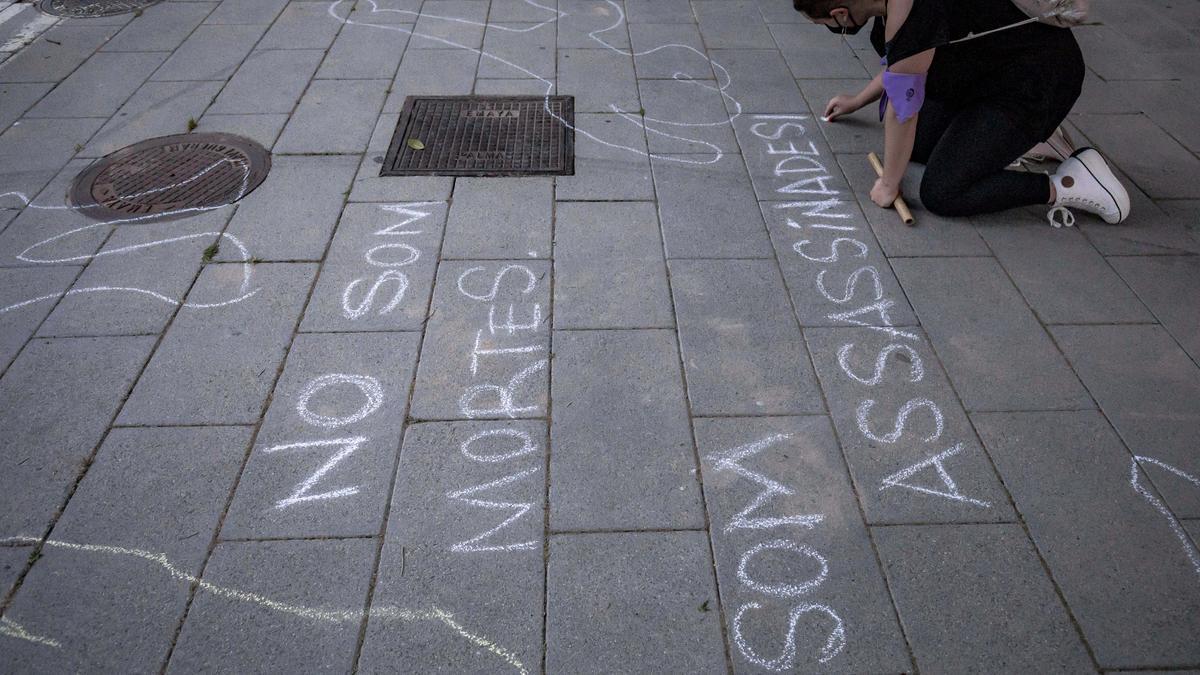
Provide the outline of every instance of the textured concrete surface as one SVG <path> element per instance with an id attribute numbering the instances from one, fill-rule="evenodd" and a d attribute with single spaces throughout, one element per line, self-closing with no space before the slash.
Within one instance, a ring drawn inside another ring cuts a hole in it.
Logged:
<path id="1" fill-rule="evenodd" d="M 1200 662 L 1200 144 L 1195 118 L 1200 70 L 1200 12 L 1192 2 L 1153 0 L 1093 3 L 1094 24 L 1074 30 L 1089 64 L 1083 95 L 1066 123 L 1079 142 L 1098 145 L 1130 188 L 1134 217 L 1118 228 L 1080 213 L 1076 229 L 1051 230 L 1038 207 L 966 219 L 933 217 L 918 200 L 919 166 L 904 181 L 919 222 L 911 229 L 871 202 L 867 152 L 883 150 L 872 110 L 829 124 L 817 119 L 831 95 L 859 89 L 879 67 L 864 35 L 844 39 L 806 21 L 787 0 L 165 0 L 138 12 L 88 20 L 48 17 L 31 2 L 0 1 L 0 672 L 956 673 L 969 672 L 1195 672 Z M 379 177 L 407 95 L 575 96 L 575 175 L 525 178 Z M 73 179 L 93 161 L 139 141 L 194 130 L 245 135 L 273 153 L 267 180 L 242 201 L 166 222 L 101 222 L 66 201 Z"/>

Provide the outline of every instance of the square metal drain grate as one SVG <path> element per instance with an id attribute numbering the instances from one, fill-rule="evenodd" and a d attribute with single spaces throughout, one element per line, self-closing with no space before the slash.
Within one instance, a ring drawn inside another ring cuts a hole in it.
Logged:
<path id="1" fill-rule="evenodd" d="M 380 176 L 440 175 L 482 176 L 574 175 L 574 98 L 569 96 L 526 97 L 472 96 L 430 97 L 409 96 L 406 100 Z"/>

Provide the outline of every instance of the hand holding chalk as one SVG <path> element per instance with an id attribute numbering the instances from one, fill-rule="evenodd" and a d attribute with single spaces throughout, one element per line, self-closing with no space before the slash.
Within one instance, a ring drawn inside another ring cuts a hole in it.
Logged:
<path id="1" fill-rule="evenodd" d="M 915 225 L 915 219 L 902 196 L 897 196 L 893 204 L 893 206 L 901 218 L 905 225 L 911 226 Z M 868 160 L 879 177 L 883 177 L 883 166 L 877 155 L 873 152 L 868 154 Z"/>

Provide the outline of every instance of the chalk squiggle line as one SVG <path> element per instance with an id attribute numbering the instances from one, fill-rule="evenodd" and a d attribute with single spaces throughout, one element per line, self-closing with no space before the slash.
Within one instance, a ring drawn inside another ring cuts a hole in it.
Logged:
<path id="1" fill-rule="evenodd" d="M 249 290 L 252 273 L 252 259 L 246 246 L 233 235 L 223 232 L 206 232 L 158 240 L 90 254 L 60 258 L 42 258 L 32 255 L 33 251 L 78 233 L 102 227 L 111 227 L 171 215 L 203 212 L 223 208 L 230 204 L 182 208 L 160 213 L 103 221 L 75 228 L 33 244 L 17 254 L 16 258 L 24 262 L 39 264 L 61 264 L 94 260 L 100 257 L 123 254 L 138 250 L 198 238 L 215 236 L 229 240 L 240 250 L 243 267 L 243 278 L 237 296 L 228 300 L 210 303 L 182 302 L 155 291 L 136 287 L 102 286 L 79 288 L 35 297 L 0 308 L 0 315 L 47 300 L 52 300 L 76 294 L 102 292 L 127 292 L 144 295 L 177 306 L 202 309 L 221 307 L 241 302 L 257 294 L 259 289 Z M 244 163 L 223 159 L 174 184 L 119 198 L 130 199 L 183 186 L 195 181 L 225 163 L 236 164 L 242 168 L 242 177 L 238 192 L 230 203 L 240 200 L 247 193 L 250 170 Z M 84 210 L 89 207 L 35 205 L 25 194 L 13 191 L 0 193 L 0 197 L 15 196 L 24 203 L 26 208 L 41 210 Z"/>
<path id="2" fill-rule="evenodd" d="M 31 633 L 20 624 L 6 617 L 0 617 L 0 635 L 3 635 L 45 646 L 55 648 L 61 648 L 61 643 L 57 640 L 47 637 L 36 635 Z"/>
<path id="3" fill-rule="evenodd" d="M 217 596 L 258 605 L 282 613 L 309 620 L 336 624 L 361 622 L 364 616 L 363 610 L 332 610 L 315 608 L 278 601 L 257 593 L 229 587 L 220 586 L 191 575 L 178 567 L 163 553 L 105 545 L 76 543 L 49 539 L 42 542 L 44 546 L 74 551 L 128 556 L 145 560 L 160 566 L 173 578 L 196 586 Z M 528 675 L 528 671 L 514 652 L 481 635 L 469 631 L 449 612 L 435 606 L 428 610 L 414 610 L 393 606 L 371 607 L 366 616 L 372 619 L 395 620 L 407 623 L 434 622 L 443 624 L 461 637 L 499 657 L 523 675 Z M 15 536 L 1 539 L 0 543 L 13 543 L 32 544 L 42 540 L 29 536 Z"/>
<path id="4" fill-rule="evenodd" d="M 1200 576 L 1200 550 L 1192 541 L 1176 517 L 1160 499 L 1141 484 L 1139 466 L 1146 464 L 1152 464 L 1185 480 L 1200 488 L 1200 479 L 1157 459 L 1145 456 L 1135 456 L 1131 462 L 1130 471 L 1130 483 L 1132 488 L 1158 511 L 1167 521 L 1171 530 L 1179 541 L 1182 549 L 1196 573 Z"/>
<path id="5" fill-rule="evenodd" d="M 647 125 L 645 121 L 610 104 L 610 109 L 617 113 L 620 117 L 637 125 L 647 133 L 708 147 L 714 156 L 710 159 L 697 160 L 684 157 L 652 153 L 632 147 L 606 141 L 573 125 L 551 110 L 549 99 L 554 83 L 538 74 L 505 59 L 477 48 L 461 44 L 436 36 L 416 32 L 398 25 L 386 25 L 358 22 L 338 15 L 336 10 L 343 0 L 333 0 L 326 13 L 343 24 L 365 26 L 399 32 L 477 54 L 512 68 L 546 85 L 544 109 L 551 117 L 565 126 L 603 146 L 626 151 L 646 157 L 685 164 L 706 165 L 717 163 L 723 158 L 724 154 L 720 147 L 708 141 L 677 136 Z M 725 68 L 694 48 L 687 45 L 677 44 L 662 45 L 642 53 L 624 52 L 603 41 L 598 35 L 614 29 L 625 21 L 624 12 L 617 3 L 607 0 L 608 4 L 616 10 L 618 17 L 614 25 L 588 33 L 590 39 L 617 53 L 630 56 L 652 53 L 661 49 L 676 47 L 697 53 L 716 69 L 725 74 L 726 83 L 717 87 L 675 74 L 675 79 L 691 82 L 699 86 L 717 91 L 735 105 L 736 113 L 722 121 L 705 123 L 686 123 L 649 119 L 654 122 L 666 125 L 685 126 L 718 126 L 732 123 L 735 118 L 741 115 L 741 104 L 724 91 L 731 83 L 731 78 Z M 371 5 L 373 13 L 415 13 L 410 10 L 379 8 L 375 0 L 367 0 Z M 560 18 L 568 15 L 559 11 Z M 460 20 L 469 23 L 478 23 L 465 20 Z"/>

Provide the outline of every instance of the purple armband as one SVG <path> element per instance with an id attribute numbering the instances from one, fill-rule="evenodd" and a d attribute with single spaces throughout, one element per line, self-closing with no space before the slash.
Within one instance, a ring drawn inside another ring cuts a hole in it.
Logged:
<path id="1" fill-rule="evenodd" d="M 889 100 L 895 109 L 898 120 L 903 123 L 917 114 L 923 105 L 925 97 L 926 74 L 910 74 L 885 71 L 882 78 L 884 93 L 880 102 L 880 120 L 883 121 Z"/>

